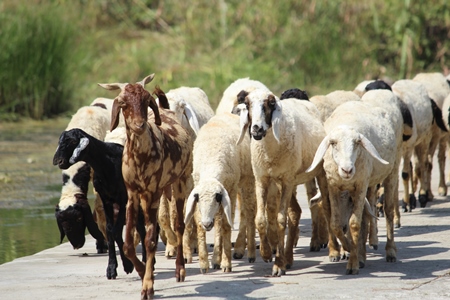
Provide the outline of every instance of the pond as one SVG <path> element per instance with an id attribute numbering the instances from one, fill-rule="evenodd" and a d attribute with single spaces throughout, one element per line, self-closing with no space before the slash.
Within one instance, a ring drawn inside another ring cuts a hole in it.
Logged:
<path id="1" fill-rule="evenodd" d="M 33 254 L 45 249 L 58 245 L 61 240 L 54 213 L 55 207 L 59 200 L 61 189 L 61 170 L 57 167 L 52 165 L 52 159 L 60 135 L 68 123 L 70 119 L 60 118 L 46 121 L 26 121 L 14 123 L 0 123 L 0 264 L 11 261 L 16 258 Z"/>

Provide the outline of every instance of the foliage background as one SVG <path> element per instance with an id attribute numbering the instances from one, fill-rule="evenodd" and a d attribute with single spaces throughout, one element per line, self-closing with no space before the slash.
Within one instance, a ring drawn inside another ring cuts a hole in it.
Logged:
<path id="1" fill-rule="evenodd" d="M 88 104 L 96 97 L 113 97 L 114 95 L 98 87 L 97 82 L 136 82 L 151 73 L 157 73 L 154 82 L 166 90 L 180 86 L 198 86 L 208 94 L 212 107 L 216 106 L 224 89 L 237 78 L 248 77 L 262 81 L 276 93 L 295 86 L 307 90 L 309 95 L 324 94 L 337 89 L 352 90 L 361 80 L 379 78 L 394 80 L 413 77 L 418 72 L 438 71 L 445 74 L 449 73 L 450 19 L 450 0 L 370 0 L 366 1 L 350 0 L 287 0 L 283 1 L 263 0 L 194 0 L 188 1 L 158 0 L 4 0 L 0 4 L 0 103 L 0 120 L 14 120 L 23 117 L 42 119 L 70 113 L 80 106 Z"/>

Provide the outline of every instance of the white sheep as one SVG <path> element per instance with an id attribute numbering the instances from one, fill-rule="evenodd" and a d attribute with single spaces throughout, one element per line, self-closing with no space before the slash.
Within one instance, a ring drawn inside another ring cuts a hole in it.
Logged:
<path id="1" fill-rule="evenodd" d="M 280 100 L 270 92 L 264 89 L 256 89 L 248 94 L 245 98 L 244 103 L 238 105 L 241 119 L 241 131 L 238 143 L 242 142 L 245 135 L 250 133 L 251 138 L 251 161 L 256 183 L 257 211 L 255 221 L 260 237 L 260 255 L 266 262 L 272 259 L 272 250 L 269 244 L 267 226 L 268 219 L 276 219 L 278 224 L 278 231 L 276 235 L 276 256 L 272 271 L 272 276 L 279 276 L 285 273 L 286 267 L 286 258 L 284 242 L 287 209 L 297 184 L 309 183 L 322 172 L 321 168 L 317 168 L 314 173 L 304 173 L 312 161 L 314 153 L 325 134 L 318 109 L 310 101 L 300 101 L 296 99 L 290 99 Z M 281 187 L 281 199 L 279 199 L 278 210 L 265 210 L 278 198 L 268 197 L 269 188 L 273 180 Z M 327 193 L 323 188 L 326 183 L 323 177 L 318 176 L 319 186 L 323 196 Z"/>
<path id="2" fill-rule="evenodd" d="M 396 250 L 393 233 L 394 205 L 397 205 L 395 195 L 398 191 L 398 165 L 400 160 L 403 124 L 401 115 L 396 98 L 391 91 L 379 90 L 366 92 L 360 101 L 347 102 L 340 105 L 326 121 L 324 125 L 327 134 L 320 144 L 315 155 L 314 160 L 308 170 L 314 170 L 322 161 L 328 183 L 329 203 L 325 196 L 322 201 L 329 221 L 330 232 L 338 238 L 345 250 L 350 253 L 346 274 L 359 274 L 359 268 L 364 266 L 366 258 L 365 247 L 367 236 L 367 226 L 369 219 L 363 217 L 366 195 L 370 199 L 374 197 L 377 184 L 382 183 L 385 189 L 385 202 L 387 237 L 386 252 L 386 259 L 391 262 L 396 260 Z M 343 225 L 348 222 L 342 220 L 340 205 L 344 205 L 340 200 L 343 191 L 348 191 L 353 203 L 353 211 L 348 221 L 351 239 L 346 236 Z M 334 240 L 330 238 L 329 247 L 331 260 L 340 260 L 339 246 Z"/>
<path id="3" fill-rule="evenodd" d="M 433 112 L 435 116 L 435 121 L 433 124 L 431 143 L 428 154 L 429 165 L 427 169 L 424 170 L 428 172 L 428 176 L 430 179 L 429 183 L 431 183 L 431 178 L 432 162 L 436 148 L 439 148 L 438 154 L 439 174 L 439 184 L 438 193 L 442 196 L 447 195 L 447 188 L 445 180 L 445 154 L 447 141 L 449 133 L 442 120 L 442 109 L 445 98 L 450 94 L 450 87 L 448 82 L 442 73 L 434 72 L 436 73 L 419 73 L 412 79 L 423 84 L 427 91 L 430 98 L 434 101 L 435 105 L 433 108 Z M 429 191 L 428 196 L 428 201 L 433 201 L 433 195 L 431 191 L 431 185 L 426 189 Z M 416 174 L 420 174 L 423 170 L 416 169 Z M 426 202 L 421 202 L 422 207 L 426 206 Z"/>
<path id="4" fill-rule="evenodd" d="M 357 101 L 361 99 L 355 92 L 349 91 L 338 90 L 330 93 L 326 95 L 317 95 L 310 98 L 310 102 L 312 102 L 317 107 L 321 114 L 323 123 L 327 119 L 338 106 L 343 103 L 349 101 Z"/>
<path id="5" fill-rule="evenodd" d="M 247 136 L 238 146 L 235 142 L 239 137 L 239 116 L 228 113 L 223 113 L 215 116 L 205 125 L 201 128 L 194 143 L 193 158 L 193 171 L 194 187 L 188 198 L 186 206 L 185 223 L 189 222 L 196 210 L 198 214 L 198 243 L 200 268 L 203 274 L 208 271 L 208 255 L 205 232 L 215 227 L 215 242 L 212 263 L 214 269 L 222 268 L 225 272 L 231 272 L 232 268 L 231 261 L 231 229 L 233 224 L 237 193 L 240 194 L 240 219 L 239 234 L 235 246 L 235 258 L 242 258 L 245 252 L 246 240 L 248 244 L 248 262 L 255 262 L 255 225 L 254 220 L 256 203 L 254 189 L 254 178 L 250 160 L 250 141 Z"/>
<path id="6" fill-rule="evenodd" d="M 256 89 L 262 89 L 268 91 L 270 90 L 264 84 L 259 81 L 248 78 L 240 78 L 235 81 L 228 86 L 225 90 L 219 103 L 216 109 L 216 114 L 219 114 L 225 112 L 229 113 L 233 111 L 238 104 L 242 102 L 247 94 L 252 91 Z"/>
<path id="7" fill-rule="evenodd" d="M 403 207 L 405 212 L 414 208 L 415 204 L 410 202 L 410 193 L 409 185 L 412 174 L 411 165 L 411 159 L 414 150 L 415 158 L 415 166 L 421 170 L 426 170 L 428 163 L 428 153 L 432 136 L 433 114 L 431 102 L 426 90 L 424 86 L 419 82 L 411 80 L 399 80 L 392 85 L 392 89 L 395 95 L 408 107 L 412 121 L 411 134 L 409 139 L 403 141 L 403 163 L 402 174 L 404 191 L 403 202 Z M 427 172 L 422 172 L 419 179 L 421 186 L 419 192 L 419 202 L 426 201 L 430 179 Z"/>

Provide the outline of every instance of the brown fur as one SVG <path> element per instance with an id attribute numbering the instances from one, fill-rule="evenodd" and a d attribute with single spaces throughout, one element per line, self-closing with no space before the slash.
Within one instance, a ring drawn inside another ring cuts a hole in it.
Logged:
<path id="1" fill-rule="evenodd" d="M 145 299 L 152 298 L 154 293 L 154 260 L 157 242 L 156 222 L 160 198 L 164 190 L 173 186 L 173 196 L 176 201 L 178 217 L 175 225 L 177 238 L 176 277 L 177 281 L 185 281 L 185 271 L 182 247 L 182 238 L 185 225 L 183 219 L 183 207 L 187 194 L 186 189 L 188 178 L 192 171 L 192 141 L 186 130 L 176 121 L 173 113 L 163 108 L 158 108 L 155 100 L 141 83 L 123 85 L 120 95 L 114 100 L 111 130 L 117 126 L 119 114 L 122 110 L 126 125 L 127 139 L 124 149 L 122 168 L 123 175 L 128 194 L 125 241 L 124 248 L 126 256 L 133 262 L 134 266 L 142 280 L 141 298 Z M 143 209 L 147 233 L 143 242 L 147 255 L 147 260 L 145 264 L 138 259 L 133 241 L 133 233 L 136 226 L 138 204 Z M 151 108 L 153 112 L 147 113 L 147 107 Z"/>

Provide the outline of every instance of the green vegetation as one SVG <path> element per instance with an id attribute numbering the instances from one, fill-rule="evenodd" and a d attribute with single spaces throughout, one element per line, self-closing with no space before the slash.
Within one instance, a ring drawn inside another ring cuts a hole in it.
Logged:
<path id="1" fill-rule="evenodd" d="M 136 82 L 151 73 L 157 73 L 154 82 L 166 90 L 182 85 L 202 87 L 208 95 L 212 106 L 216 106 L 224 89 L 237 78 L 248 77 L 260 80 L 277 93 L 294 86 L 306 89 L 310 95 L 321 94 L 337 89 L 351 89 L 364 79 L 387 77 L 392 79 L 409 78 L 422 71 L 448 72 L 450 39 L 450 2 L 446 0 L 400 0 L 369 1 L 345 0 L 308 0 L 265 1 L 257 0 L 195 0 L 189 1 L 163 0 L 94 0 L 90 1 L 46 0 L 35 1 L 5 0 L 0 6 L 0 102 L 0 119 L 17 115 L 40 119 L 64 113 L 91 102 L 96 97 L 112 97 L 116 95 L 98 88 L 97 82 Z"/>

